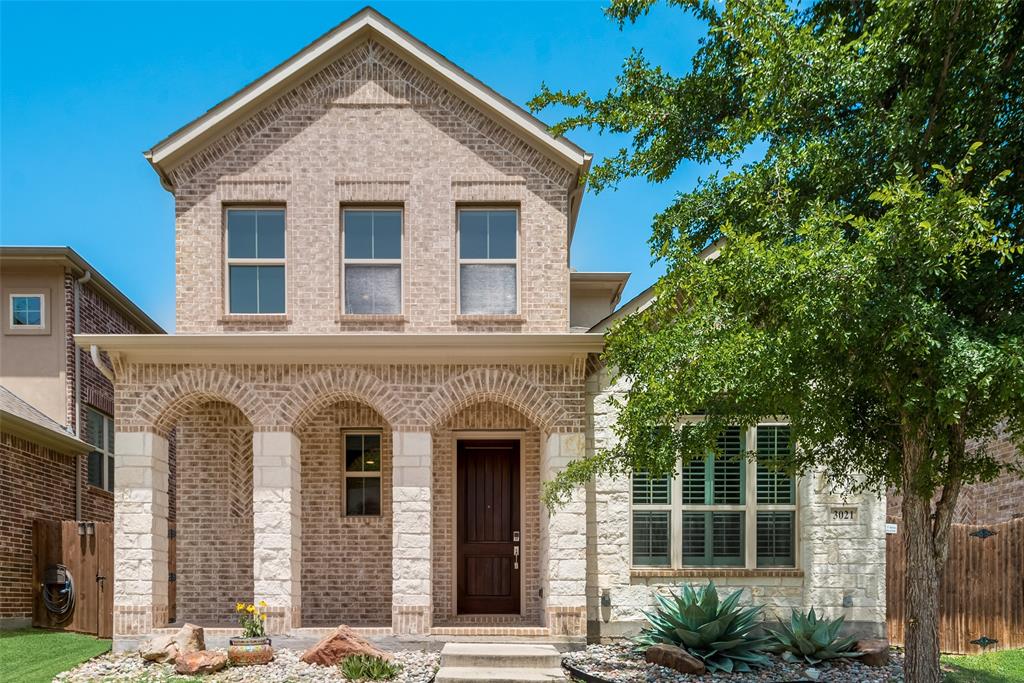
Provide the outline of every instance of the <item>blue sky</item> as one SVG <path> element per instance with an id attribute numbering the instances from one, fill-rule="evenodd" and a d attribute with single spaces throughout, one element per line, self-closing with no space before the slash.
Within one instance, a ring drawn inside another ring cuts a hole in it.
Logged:
<path id="1" fill-rule="evenodd" d="M 363 2 L 21 3 L 3 1 L 0 12 L 0 243 L 12 245 L 71 245 L 169 331 L 174 327 L 174 266 L 173 201 L 141 154 L 143 150 L 283 61 L 367 3 Z M 650 59 L 678 74 L 686 70 L 705 27 L 679 10 L 662 7 L 621 31 L 596 2 L 377 2 L 376 9 L 511 100 L 523 105 L 545 80 L 550 86 L 606 92 L 632 46 L 643 47 Z M 638 179 L 584 200 L 570 260 L 578 270 L 624 270 L 634 272 L 625 297 L 638 293 L 655 280 L 647 245 L 651 217 L 670 202 L 675 192 L 691 188 L 703 170 L 686 164 L 666 183 L 652 186 Z M 583 131 L 570 136 L 598 159 L 617 150 L 624 140 Z M 557 114 L 548 111 L 540 118 L 553 123 Z"/>

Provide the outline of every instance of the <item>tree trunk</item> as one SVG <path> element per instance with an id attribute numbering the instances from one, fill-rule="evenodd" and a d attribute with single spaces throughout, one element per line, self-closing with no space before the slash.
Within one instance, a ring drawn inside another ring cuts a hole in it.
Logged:
<path id="1" fill-rule="evenodd" d="M 905 680 L 909 683 L 942 683 L 939 661 L 939 586 L 945 553 L 936 553 L 935 527 L 932 516 L 931 492 L 919 485 L 928 460 L 931 455 L 926 425 L 905 422 L 902 427 L 902 445 L 903 449 L 902 480 L 903 497 L 902 508 L 903 536 L 907 563 L 905 591 Z"/>
<path id="2" fill-rule="evenodd" d="M 907 561 L 905 593 L 905 680 L 909 683 L 941 683 L 941 674 L 939 664 L 939 585 L 942 567 L 938 563 L 934 547 L 930 510 L 931 501 L 914 492 L 912 486 L 905 486 L 902 510 L 904 529 L 903 535 Z"/>

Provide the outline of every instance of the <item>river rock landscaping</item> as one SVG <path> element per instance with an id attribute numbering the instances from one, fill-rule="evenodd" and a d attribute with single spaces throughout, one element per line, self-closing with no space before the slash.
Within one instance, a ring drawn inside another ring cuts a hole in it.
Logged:
<path id="1" fill-rule="evenodd" d="M 218 672 L 202 676 L 203 682 L 218 683 L 293 683 L 306 682 L 347 683 L 338 666 L 327 667 L 304 663 L 300 659 L 303 651 L 275 648 L 274 658 L 269 664 L 258 666 L 230 666 Z M 191 678 L 183 679 L 176 674 L 174 663 L 145 662 L 137 653 L 108 653 L 91 660 L 69 671 L 56 675 L 53 683 L 92 683 L 96 681 L 107 683 L 172 683 L 178 680 L 196 680 Z M 440 652 L 413 650 L 404 650 L 391 653 L 392 660 L 402 666 L 401 672 L 393 679 L 394 683 L 430 683 L 439 666 Z"/>
<path id="2" fill-rule="evenodd" d="M 768 655 L 770 665 L 747 673 L 685 674 L 645 661 L 644 654 L 628 644 L 592 645 L 583 650 L 568 654 L 563 662 L 595 678 L 616 683 L 720 683 L 784 683 L 799 681 L 818 681 L 822 683 L 895 683 L 903 681 L 902 657 L 895 653 L 891 654 L 887 665 L 882 667 L 869 667 L 856 660 L 835 660 L 812 667 L 788 663 L 776 655 Z"/>

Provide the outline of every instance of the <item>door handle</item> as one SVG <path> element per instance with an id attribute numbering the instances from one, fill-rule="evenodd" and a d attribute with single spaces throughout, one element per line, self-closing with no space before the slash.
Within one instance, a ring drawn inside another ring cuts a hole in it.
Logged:
<path id="1" fill-rule="evenodd" d="M 514 569 L 517 570 L 519 569 L 520 544 L 520 531 L 513 531 L 513 543 Z"/>

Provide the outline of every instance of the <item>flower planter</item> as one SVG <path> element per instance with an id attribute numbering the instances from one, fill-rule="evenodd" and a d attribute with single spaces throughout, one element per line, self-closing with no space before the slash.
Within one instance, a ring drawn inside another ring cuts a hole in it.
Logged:
<path id="1" fill-rule="evenodd" d="M 253 665 L 263 665 L 269 663 L 273 658 L 273 651 L 270 637 L 258 637 L 254 638 L 230 638 L 227 653 L 229 661 L 234 665 L 242 666 Z"/>

